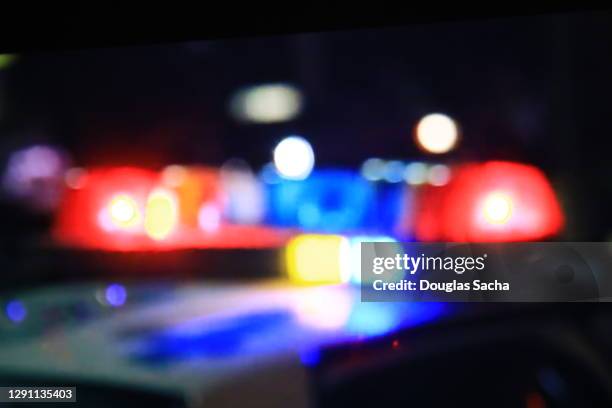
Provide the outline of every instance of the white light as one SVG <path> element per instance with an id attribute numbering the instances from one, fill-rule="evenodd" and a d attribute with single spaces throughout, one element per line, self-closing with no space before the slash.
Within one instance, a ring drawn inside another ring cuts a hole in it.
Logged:
<path id="1" fill-rule="evenodd" d="M 213 232 L 218 230 L 220 226 L 221 220 L 221 215 L 219 209 L 215 205 L 211 204 L 204 204 L 200 209 L 198 215 L 198 223 L 201 229 L 207 232 Z"/>
<path id="2" fill-rule="evenodd" d="M 362 166 L 361 169 L 362 176 L 367 180 L 372 181 L 378 181 L 382 179 L 384 174 L 385 167 L 385 163 L 382 159 L 376 158 L 370 158 L 365 161 Z"/>
<path id="3" fill-rule="evenodd" d="M 229 220 L 241 224 L 258 224 L 262 219 L 265 212 L 265 195 L 261 184 L 257 178 L 252 172 L 247 163 L 238 159 L 231 159 L 222 166 L 220 170 L 220 175 L 223 192 L 225 191 L 227 198 L 223 213 L 227 216 Z"/>
<path id="4" fill-rule="evenodd" d="M 98 215 L 98 220 L 100 227 L 106 231 L 114 231 L 118 230 L 127 231 L 134 231 L 139 228 L 142 223 L 141 211 L 137 203 L 133 197 L 128 194 L 120 193 L 113 196 L 109 201 L 106 206 L 101 209 Z"/>
<path id="5" fill-rule="evenodd" d="M 453 119 L 443 114 L 436 113 L 427 115 L 420 120 L 416 128 L 416 141 L 420 148 L 429 153 L 438 154 L 447 153 L 455 147 L 458 141 L 459 135 L 458 127 Z"/>
<path id="6" fill-rule="evenodd" d="M 119 224 L 127 224 L 133 220 L 137 215 L 138 210 L 135 202 L 130 196 L 124 195 L 114 197 L 109 206 L 110 216 Z"/>
<path id="7" fill-rule="evenodd" d="M 287 121 L 292 119 L 298 115 L 302 108 L 302 96 L 298 89 L 288 84 L 266 84 L 248 88 L 238 92 L 231 102 L 231 111 L 238 120 L 257 123 L 271 123 Z"/>
<path id="8" fill-rule="evenodd" d="M 441 186 L 445 185 L 449 182 L 451 174 L 449 168 L 445 165 L 440 164 L 436 165 L 430 167 L 428 174 L 428 182 L 432 185 L 437 186 Z"/>
<path id="9" fill-rule="evenodd" d="M 510 196 L 502 192 L 493 192 L 484 199 L 483 212 L 486 220 L 492 224 L 505 224 L 510 219 L 512 212 L 512 200 Z"/>
<path id="10" fill-rule="evenodd" d="M 297 318 L 302 324 L 321 330 L 330 330 L 337 329 L 345 325 L 350 317 L 353 303 L 354 301 L 349 292 L 338 286 L 326 286 L 320 287 L 307 288 L 300 292 L 296 293 L 294 308 Z"/>
<path id="11" fill-rule="evenodd" d="M 418 162 L 414 162 L 409 164 L 406 168 L 404 172 L 404 177 L 405 181 L 411 185 L 419 185 L 424 184 L 427 180 L 428 173 L 427 172 L 427 165 L 423 163 Z"/>
<path id="12" fill-rule="evenodd" d="M 314 166 L 314 153 L 312 148 L 308 141 L 301 137 L 297 136 L 291 136 L 282 140 L 276 147 L 274 151 L 274 162 L 277 172 L 283 177 L 288 179 L 301 180 L 306 178 L 311 172 Z"/>
<path id="13" fill-rule="evenodd" d="M 341 282 L 346 283 L 361 284 L 361 244 L 365 242 L 368 243 L 380 242 L 385 243 L 395 243 L 397 251 L 401 252 L 398 241 L 390 237 L 384 236 L 356 236 L 344 240 L 341 245 L 340 249 L 341 277 Z"/>

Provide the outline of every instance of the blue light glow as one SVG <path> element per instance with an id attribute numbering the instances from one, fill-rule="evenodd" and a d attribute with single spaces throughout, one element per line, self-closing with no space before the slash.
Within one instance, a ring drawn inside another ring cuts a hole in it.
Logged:
<path id="1" fill-rule="evenodd" d="M 355 334 L 373 336 L 385 334 L 395 328 L 399 323 L 399 316 L 397 316 L 397 312 L 394 308 L 390 308 L 384 304 L 372 303 L 358 303 L 354 309 L 348 321 L 348 327 L 349 331 Z"/>
<path id="2" fill-rule="evenodd" d="M 373 337 L 387 334 L 394 331 L 403 328 L 416 326 L 434 320 L 442 315 L 444 307 L 443 303 L 376 303 L 363 302 L 356 303 L 347 325 L 347 330 L 351 333 Z"/>
<path id="3" fill-rule="evenodd" d="M 7 315 L 8 319 L 15 323 L 20 323 L 26 318 L 27 314 L 27 310 L 25 306 L 22 302 L 17 300 L 13 300 L 8 303 L 5 310 Z"/>
<path id="4" fill-rule="evenodd" d="M 345 344 L 393 334 L 400 330 L 408 329 L 443 317 L 452 306 L 441 303 L 372 303 L 359 301 L 360 289 L 348 284 L 278 292 L 261 292 L 256 311 L 247 311 L 253 307 L 244 305 L 234 312 L 197 316 L 159 328 L 131 331 L 122 336 L 121 347 L 128 357 L 145 364 L 164 365 L 196 360 L 224 360 L 231 359 L 241 364 L 249 364 L 250 359 L 282 353 L 294 353 L 306 367 L 317 365 L 324 356 L 320 353 L 324 347 L 335 344 Z M 278 303 L 281 293 L 283 301 Z"/>
<path id="5" fill-rule="evenodd" d="M 314 171 L 308 179 L 299 181 L 283 180 L 275 184 L 268 184 L 267 188 L 269 208 L 268 222 L 272 224 L 290 227 L 299 227 L 307 231 L 330 232 L 339 232 L 349 230 L 360 229 L 369 224 L 368 217 L 372 217 L 372 203 L 376 200 L 374 187 L 355 173 L 348 171 L 336 170 Z"/>
<path id="6" fill-rule="evenodd" d="M 267 184 L 274 184 L 278 183 L 282 180 L 280 176 L 277 172 L 273 163 L 268 163 L 263 166 L 259 174 L 260 179 Z"/>
<path id="7" fill-rule="evenodd" d="M 398 183 L 402 181 L 404 176 L 405 166 L 401 161 L 394 160 L 386 163 L 384 169 L 384 177 L 385 181 L 392 183 Z"/>
<path id="8" fill-rule="evenodd" d="M 368 230 L 375 231 L 379 233 L 391 234 L 395 235 L 398 231 L 398 227 L 405 219 L 409 218 L 412 211 L 411 205 L 413 190 L 405 183 L 376 183 L 376 200 L 372 203 L 374 216 L 371 219 Z"/>
<path id="9" fill-rule="evenodd" d="M 300 353 L 300 360 L 305 366 L 309 367 L 316 366 L 320 361 L 321 356 L 319 351 L 315 349 L 310 349 Z"/>
<path id="10" fill-rule="evenodd" d="M 160 363 L 197 357 L 221 358 L 237 355 L 245 352 L 249 342 L 276 328 L 278 330 L 291 321 L 292 317 L 290 313 L 282 310 L 272 310 L 263 312 L 242 315 L 217 321 L 194 321 L 145 337 L 139 349 L 135 354 L 136 358 L 153 363 Z M 274 348 L 275 344 L 269 344 L 270 349 Z"/>
<path id="11" fill-rule="evenodd" d="M 111 284 L 106 288 L 105 293 L 105 298 L 108 304 L 114 307 L 119 307 L 125 304 L 127 297 L 127 292 L 124 286 L 117 284 Z"/>

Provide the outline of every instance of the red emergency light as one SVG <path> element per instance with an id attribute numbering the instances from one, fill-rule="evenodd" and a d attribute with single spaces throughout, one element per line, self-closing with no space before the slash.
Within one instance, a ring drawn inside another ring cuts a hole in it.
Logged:
<path id="1" fill-rule="evenodd" d="M 227 224 L 222 217 L 224 197 L 219 188 L 218 177 L 213 169 L 181 167 L 177 166 L 160 172 L 130 167 L 88 169 L 80 175 L 80 180 L 71 182 L 73 187 L 66 194 L 58 212 L 53 234 L 56 241 L 66 246 L 118 251 L 154 251 L 190 248 L 252 248 L 281 246 L 289 236 L 271 228 Z"/>
<path id="2" fill-rule="evenodd" d="M 538 169 L 532 166 L 513 162 L 492 161 L 479 164 L 469 164 L 457 167 L 453 172 L 451 181 L 445 186 L 428 186 L 423 188 L 417 198 L 415 209 L 415 239 L 422 241 L 477 242 L 525 241 L 542 239 L 555 235 L 562 229 L 564 222 L 563 214 L 555 194 L 546 176 Z"/>

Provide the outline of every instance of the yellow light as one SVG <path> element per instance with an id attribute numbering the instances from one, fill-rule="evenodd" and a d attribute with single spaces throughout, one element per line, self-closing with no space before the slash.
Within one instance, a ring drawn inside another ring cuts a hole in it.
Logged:
<path id="1" fill-rule="evenodd" d="M 459 130 L 454 120 L 446 115 L 437 113 L 427 115 L 420 120 L 416 128 L 416 139 L 417 143 L 421 149 L 428 153 L 441 154 L 449 152 L 456 146 L 459 138 Z"/>
<path id="2" fill-rule="evenodd" d="M 172 192 L 161 189 L 152 191 L 147 200 L 144 228 L 147 235 L 154 240 L 164 240 L 174 229 L 178 222 L 178 211 L 177 200 Z"/>
<path id="3" fill-rule="evenodd" d="M 108 211 L 112 224 L 117 227 L 123 229 L 129 229 L 138 225 L 141 221 L 141 216 L 136 201 L 130 196 L 126 194 L 118 194 L 111 199 L 108 205 Z"/>
<path id="4" fill-rule="evenodd" d="M 347 245 L 345 237 L 334 235 L 322 235 L 306 234 L 294 238 L 289 242 L 286 249 L 285 258 L 288 276 L 293 282 L 303 284 L 324 284 L 341 283 L 342 258 L 341 255 L 342 249 Z"/>
<path id="5" fill-rule="evenodd" d="M 505 224 L 510 218 L 512 214 L 512 201 L 511 197 L 504 193 L 500 192 L 493 192 L 486 197 L 484 201 L 483 211 L 486 220 L 492 224 Z"/>

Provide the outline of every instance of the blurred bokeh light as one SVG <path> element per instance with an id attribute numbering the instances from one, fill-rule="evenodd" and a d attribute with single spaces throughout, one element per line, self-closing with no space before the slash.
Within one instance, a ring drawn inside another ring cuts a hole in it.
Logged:
<path id="1" fill-rule="evenodd" d="M 239 91 L 232 99 L 230 103 L 230 109 L 235 118 L 243 122 L 262 123 L 272 123 L 288 121 L 294 118 L 302 111 L 303 99 L 301 92 L 295 87 L 289 84 L 265 84 L 247 88 Z"/>
<path id="2" fill-rule="evenodd" d="M 27 314 L 27 310 L 25 306 L 21 301 L 17 300 L 12 300 L 7 303 L 5 310 L 7 316 L 10 321 L 14 323 L 20 323 L 26 318 Z"/>
<path id="3" fill-rule="evenodd" d="M 49 211 L 55 208 L 60 201 L 64 186 L 65 173 L 69 166 L 69 157 L 64 151 L 54 146 L 42 145 L 34 145 L 13 152 L 10 156 L 4 172 L 3 185 L 6 192 L 11 196 L 24 202 L 30 207 L 36 210 Z"/>
<path id="4" fill-rule="evenodd" d="M 315 160 L 314 152 L 309 142 L 301 136 L 289 136 L 281 141 L 275 148 L 273 154 L 275 167 L 280 175 L 285 178 L 295 180 L 301 180 L 307 178 L 312 171 L 314 166 Z"/>
<path id="5" fill-rule="evenodd" d="M 456 147 L 459 137 L 459 132 L 458 127 L 453 119 L 446 115 L 437 113 L 427 115 L 420 120 L 416 126 L 415 133 L 417 144 L 424 152 L 435 154 L 441 154 L 449 152 Z"/>
<path id="6" fill-rule="evenodd" d="M 343 259 L 341 255 L 343 246 L 347 244 L 346 238 L 338 235 L 327 235 L 305 234 L 293 238 L 288 244 L 286 249 L 285 258 L 286 269 L 289 277 L 292 282 L 298 284 L 330 284 L 341 283 L 342 277 Z"/>
<path id="7" fill-rule="evenodd" d="M 173 192 L 165 189 L 156 189 L 149 194 L 146 205 L 144 227 L 148 236 L 155 240 L 163 240 L 177 228 L 179 220 L 179 206 L 177 198 Z"/>
<path id="8" fill-rule="evenodd" d="M 0 54 L 0 70 L 8 67 L 16 61 L 17 57 L 16 55 L 12 54 Z"/>

